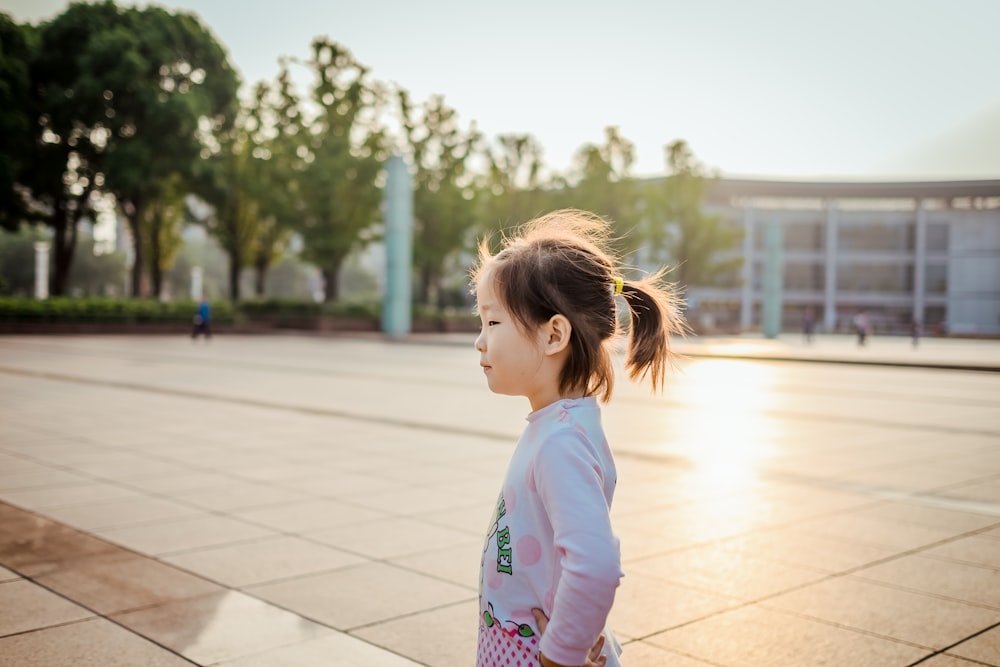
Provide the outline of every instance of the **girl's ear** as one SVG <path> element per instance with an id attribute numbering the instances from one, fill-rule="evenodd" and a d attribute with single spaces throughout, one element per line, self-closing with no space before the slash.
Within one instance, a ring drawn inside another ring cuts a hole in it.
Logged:
<path id="1" fill-rule="evenodd" d="M 571 334 L 572 334 L 572 326 L 569 320 L 564 315 L 556 314 L 545 324 L 545 334 L 547 337 L 544 350 L 546 355 L 551 356 L 559 353 L 568 348 Z"/>

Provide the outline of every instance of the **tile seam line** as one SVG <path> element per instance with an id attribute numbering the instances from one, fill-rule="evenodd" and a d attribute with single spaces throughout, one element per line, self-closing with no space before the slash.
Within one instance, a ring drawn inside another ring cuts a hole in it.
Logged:
<path id="1" fill-rule="evenodd" d="M 929 655 L 924 657 L 919 660 L 909 664 L 907 667 L 913 667 L 939 655 L 943 654 L 952 649 L 993 629 L 1000 627 L 1000 622 L 997 622 L 950 645 L 942 648 Z M 962 657 L 962 659 L 970 660 L 978 664 L 988 665 L 991 663 L 984 663 L 974 659 Z"/>

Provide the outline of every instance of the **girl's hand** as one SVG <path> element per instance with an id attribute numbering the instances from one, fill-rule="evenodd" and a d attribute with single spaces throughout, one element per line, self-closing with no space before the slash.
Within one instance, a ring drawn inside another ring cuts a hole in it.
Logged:
<path id="1" fill-rule="evenodd" d="M 605 641 L 604 635 L 602 634 L 590 651 L 586 661 L 581 667 L 605 667 L 607 658 L 601 654 Z M 548 617 L 539 609 L 535 608 L 531 610 L 536 620 L 540 636 L 544 634 L 548 621 Z M 540 653 L 539 656 L 542 667 L 576 667 L 572 666 L 561 665 L 550 660 Z"/>

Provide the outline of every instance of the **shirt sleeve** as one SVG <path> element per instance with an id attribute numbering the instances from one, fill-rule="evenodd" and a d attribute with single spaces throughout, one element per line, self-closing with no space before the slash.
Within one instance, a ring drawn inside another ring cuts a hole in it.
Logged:
<path id="1" fill-rule="evenodd" d="M 567 429 L 543 442 L 535 459 L 533 473 L 536 489 L 553 529 L 556 553 L 563 571 L 555 589 L 553 608 L 548 611 L 549 623 L 540 643 L 540 650 L 547 657 L 561 664 L 579 665 L 584 663 L 589 651 L 604 629 L 622 573 L 619 543 L 612 531 L 607 501 L 604 494 L 604 470 L 584 435 Z"/>

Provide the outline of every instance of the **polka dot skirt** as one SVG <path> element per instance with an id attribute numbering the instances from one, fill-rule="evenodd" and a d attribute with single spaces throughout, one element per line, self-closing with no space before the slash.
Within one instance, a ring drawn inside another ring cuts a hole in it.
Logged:
<path id="1" fill-rule="evenodd" d="M 502 628 L 499 623 L 494 623 L 492 627 L 488 627 L 481 619 L 479 626 L 479 636 L 476 667 L 540 667 L 537 636 L 524 638 L 515 633 L 511 633 Z"/>

